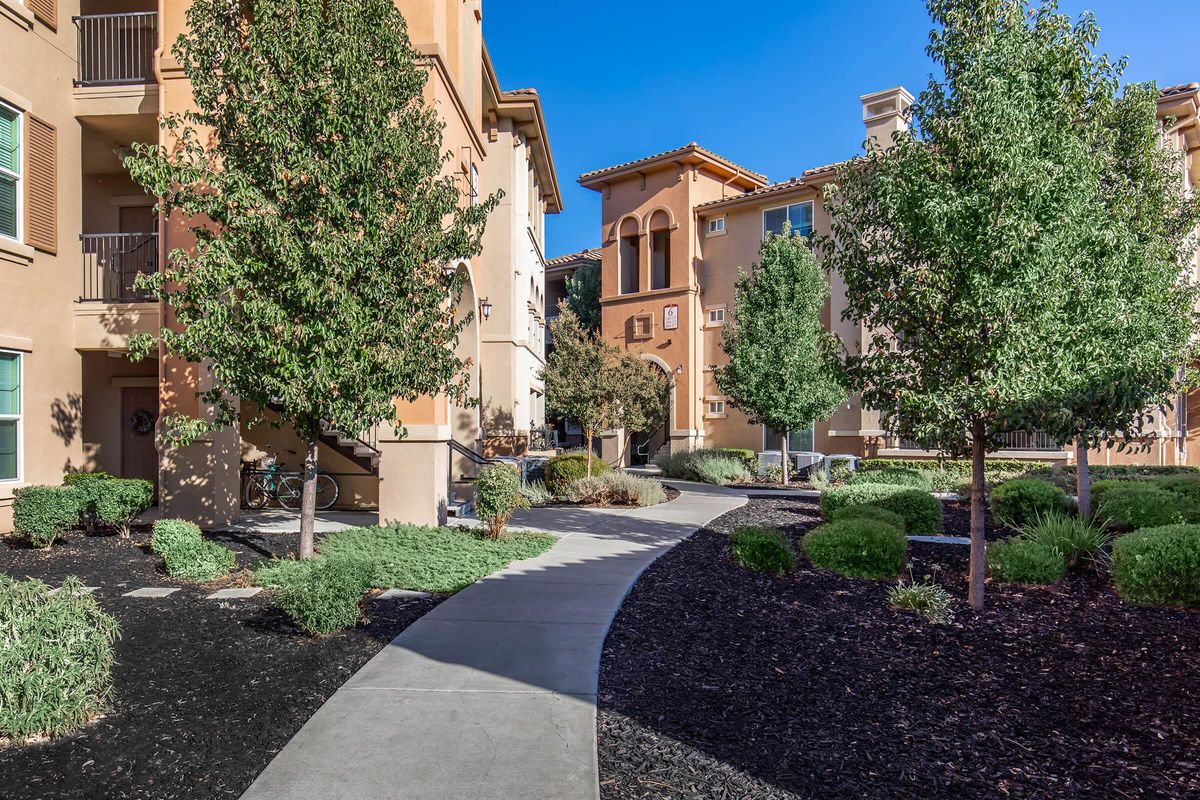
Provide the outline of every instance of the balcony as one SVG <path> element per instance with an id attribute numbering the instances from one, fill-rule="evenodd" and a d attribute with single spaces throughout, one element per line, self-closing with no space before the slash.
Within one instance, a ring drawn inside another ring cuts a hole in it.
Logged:
<path id="1" fill-rule="evenodd" d="M 158 43 L 157 12 L 131 12 L 78 16 L 71 18 L 78 30 L 78 75 L 75 81 L 76 87 L 107 87 L 154 83 L 154 53 Z"/>
<path id="2" fill-rule="evenodd" d="M 81 236 L 83 259 L 83 291 L 80 297 L 80 302 L 131 303 L 154 302 L 154 296 L 134 288 L 135 279 L 140 273 L 158 273 L 159 263 L 158 233 L 122 233 L 118 234 L 85 234 Z"/>
<path id="3" fill-rule="evenodd" d="M 1038 432 L 1032 434 L 1021 431 L 1003 434 L 1000 453 L 1013 452 L 1023 452 L 1057 454 L 1063 452 L 1063 447 L 1054 441 L 1051 437 L 1044 433 Z M 905 451 L 921 451 L 925 450 L 918 443 L 910 440 L 900 439 L 898 449 Z"/>

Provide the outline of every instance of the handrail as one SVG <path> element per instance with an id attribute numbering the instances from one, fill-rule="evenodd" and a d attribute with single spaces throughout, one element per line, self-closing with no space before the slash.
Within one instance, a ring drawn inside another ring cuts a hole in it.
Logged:
<path id="1" fill-rule="evenodd" d="M 71 18 L 78 31 L 78 72 L 75 86 L 106 86 L 127 84 L 154 83 L 154 52 L 157 45 L 158 33 L 157 12 L 130 12 L 76 16 Z"/>
<path id="2" fill-rule="evenodd" d="M 83 291 L 80 298 L 82 302 L 95 301 L 118 302 L 142 302 L 154 300 L 154 294 L 136 289 L 134 285 L 137 275 L 157 273 L 159 269 L 159 253 L 157 232 L 125 234 L 80 234 L 83 263 Z"/>

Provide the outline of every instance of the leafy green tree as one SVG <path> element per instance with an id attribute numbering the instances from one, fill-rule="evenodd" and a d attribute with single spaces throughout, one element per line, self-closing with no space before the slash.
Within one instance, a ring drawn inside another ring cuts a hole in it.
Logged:
<path id="1" fill-rule="evenodd" d="M 455 321 L 453 311 L 462 286 L 445 269 L 452 260 L 478 254 L 483 225 L 497 198 L 466 208 L 453 176 L 443 174 L 449 157 L 442 149 L 442 123 L 422 99 L 427 74 L 409 40 L 405 20 L 391 0 L 195 0 L 187 14 L 188 29 L 172 49 L 192 84 L 196 109 L 163 120 L 173 146 L 138 146 L 127 164 L 136 181 L 159 198 L 162 211 L 194 221 L 195 248 L 173 251 L 163 272 L 143 281 L 172 308 L 173 320 L 157 337 L 165 354 L 205 366 L 214 380 L 199 398 L 216 410 L 211 420 L 176 415 L 166 420 L 172 445 L 183 446 L 209 430 L 237 424 L 237 401 L 276 408 L 306 444 L 300 555 L 312 555 L 318 437 L 326 426 L 354 434 L 386 421 L 400 427 L 394 401 L 443 392 L 463 400 L 467 391 L 463 361 L 454 355 L 454 344 L 467 321 Z M 146 355 L 154 343 L 141 338 L 130 349 Z"/>
<path id="2" fill-rule="evenodd" d="M 970 605 L 978 611 L 984 602 L 984 460 L 1008 432 L 1036 430 L 1043 421 L 1046 401 L 1084 383 L 1097 342 L 1078 321 L 1092 312 L 1078 292 L 1094 273 L 1080 261 L 1113 245 L 1108 198 L 1110 126 L 1122 66 L 1093 53 L 1099 29 L 1090 15 L 1073 24 L 1051 0 L 1031 6 L 1027 0 L 927 0 L 935 26 L 927 52 L 945 74 L 932 80 L 911 110 L 913 128 L 843 167 L 826 197 L 834 222 L 821 251 L 847 284 L 846 316 L 867 332 L 845 364 L 853 386 L 891 431 L 934 449 L 972 457 Z"/>
<path id="3" fill-rule="evenodd" d="M 595 436 L 600 432 L 620 428 L 626 430 L 620 451 L 623 458 L 630 431 L 647 430 L 665 417 L 670 380 L 653 364 L 604 340 L 597 332 L 586 328 L 564 300 L 559 306 L 560 314 L 550 325 L 554 345 L 541 376 L 545 386 L 547 409 L 552 416 L 573 420 L 582 427 L 587 452 L 591 453 Z M 587 474 L 590 478 L 592 466 L 589 458 Z"/>
<path id="4" fill-rule="evenodd" d="M 584 327 L 591 331 L 599 331 L 601 327 L 601 309 L 600 305 L 601 285 L 600 266 L 590 265 L 578 268 L 566 282 L 567 300 L 568 305 L 577 316 Z"/>
<path id="5" fill-rule="evenodd" d="M 824 329 L 822 314 L 829 295 L 825 272 L 810 249 L 807 239 L 798 234 L 769 235 L 760 247 L 760 261 L 749 273 L 740 272 L 735 289 L 734 309 L 722 332 L 722 347 L 730 361 L 714 370 L 717 386 L 733 406 L 744 411 L 755 424 L 761 423 L 780 432 L 784 482 L 788 482 L 788 432 L 828 418 L 847 396 L 837 366 L 838 340 Z"/>

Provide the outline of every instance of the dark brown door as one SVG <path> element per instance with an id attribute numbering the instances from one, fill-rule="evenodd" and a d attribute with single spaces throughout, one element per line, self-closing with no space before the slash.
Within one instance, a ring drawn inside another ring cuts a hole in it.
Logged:
<path id="1" fill-rule="evenodd" d="M 157 387 L 127 387 L 122 389 L 122 429 L 121 476 L 127 478 L 139 478 L 149 480 L 157 487 L 158 471 L 158 459 L 155 445 L 154 424 L 157 419 L 159 406 Z"/>
<path id="2" fill-rule="evenodd" d="M 117 280 L 122 301 L 145 300 L 151 299 L 134 289 L 134 282 L 139 272 L 156 272 L 157 252 L 157 242 L 152 235 L 156 230 L 157 219 L 152 206 L 136 206 L 119 208 L 121 244 L 111 256 L 112 267 L 118 272 Z"/>

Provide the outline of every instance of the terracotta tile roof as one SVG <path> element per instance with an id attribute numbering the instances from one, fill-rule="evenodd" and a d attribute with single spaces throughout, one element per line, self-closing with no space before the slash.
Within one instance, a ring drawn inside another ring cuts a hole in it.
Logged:
<path id="1" fill-rule="evenodd" d="M 549 267 L 569 265 L 573 262 L 580 261 L 590 261 L 599 262 L 602 258 L 602 249 L 598 248 L 592 248 L 575 253 L 559 256 L 546 261 L 546 266 Z"/>
<path id="2" fill-rule="evenodd" d="M 1165 88 L 1161 90 L 1160 97 L 1169 97 L 1194 93 L 1200 90 L 1200 83 L 1196 82 L 1181 84 Z"/>
<path id="3" fill-rule="evenodd" d="M 748 169 L 713 152 L 701 146 L 695 142 L 690 142 L 685 146 L 620 164 L 584 173 L 580 177 L 581 182 L 586 181 L 599 175 L 628 169 L 638 165 L 647 164 L 666 158 L 685 155 L 691 152 L 699 153 L 711 159 L 760 183 L 767 183 L 766 176 Z"/>
<path id="4" fill-rule="evenodd" d="M 810 186 L 812 180 L 831 174 L 839 167 L 847 162 L 843 161 L 806 170 L 798 177 L 794 177 L 786 181 L 780 182 L 749 192 L 699 204 L 695 207 L 700 209 L 740 202 L 750 199 L 782 192 L 803 187 Z"/>
<path id="5" fill-rule="evenodd" d="M 538 91 L 534 88 L 523 88 L 519 89 L 502 91 L 502 95 L 507 96 L 538 96 Z"/>

